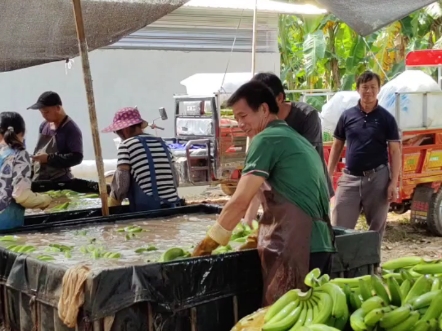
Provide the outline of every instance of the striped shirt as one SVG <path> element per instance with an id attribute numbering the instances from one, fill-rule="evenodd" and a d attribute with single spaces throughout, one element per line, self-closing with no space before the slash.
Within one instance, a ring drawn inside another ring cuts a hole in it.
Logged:
<path id="1" fill-rule="evenodd" d="M 147 134 L 143 134 L 139 136 L 130 138 L 120 143 L 118 150 L 118 166 L 123 165 L 130 165 L 130 169 L 131 175 L 144 193 L 152 196 L 152 185 L 149 164 L 145 149 L 137 137 L 152 136 Z M 174 184 L 173 172 L 171 168 L 175 165 L 170 164 L 166 153 L 170 153 L 171 160 L 174 161 L 173 157 L 170 151 L 164 149 L 160 141 L 151 140 L 147 140 L 146 143 L 152 155 L 156 177 L 157 188 L 159 197 L 170 202 L 175 202 L 178 198 L 177 190 Z"/>

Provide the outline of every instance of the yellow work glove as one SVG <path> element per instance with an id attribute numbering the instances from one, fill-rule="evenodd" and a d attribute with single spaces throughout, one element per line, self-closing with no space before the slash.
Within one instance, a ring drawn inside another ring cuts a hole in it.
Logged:
<path id="1" fill-rule="evenodd" d="M 209 230 L 205 239 L 201 241 L 193 251 L 192 256 L 196 257 L 198 256 L 209 255 L 219 246 L 226 246 L 229 242 L 232 232 L 232 231 L 227 230 L 221 226 L 217 221 Z"/>
<path id="2" fill-rule="evenodd" d="M 256 249 L 257 247 L 257 238 L 258 234 L 256 230 L 255 232 L 254 232 L 248 236 L 246 241 L 244 244 L 240 246 L 239 250 Z"/>
<path id="3" fill-rule="evenodd" d="M 121 204 L 121 202 L 117 200 L 110 196 L 108 198 L 108 207 L 120 206 Z"/>
<path id="4" fill-rule="evenodd" d="M 16 194 L 13 194 L 13 199 L 14 197 L 15 202 L 26 208 L 32 209 L 39 208 L 43 210 L 49 206 L 52 201 L 52 199 L 49 195 L 45 194 L 41 194 L 35 193 L 28 189 L 22 191 L 18 190 Z"/>

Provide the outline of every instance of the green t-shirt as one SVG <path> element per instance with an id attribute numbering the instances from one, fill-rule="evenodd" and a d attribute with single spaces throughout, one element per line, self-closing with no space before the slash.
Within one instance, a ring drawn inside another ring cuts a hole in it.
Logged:
<path id="1" fill-rule="evenodd" d="M 266 128 L 252 139 L 246 158 L 243 174 L 251 173 L 265 178 L 272 188 L 311 217 L 322 220 L 323 215 L 329 214 L 329 198 L 327 184 L 322 161 L 314 148 L 307 140 L 281 120 L 274 120 Z M 312 227 L 311 244 L 311 253 L 324 252 L 335 252 L 327 224 L 319 220 L 315 220 Z"/>

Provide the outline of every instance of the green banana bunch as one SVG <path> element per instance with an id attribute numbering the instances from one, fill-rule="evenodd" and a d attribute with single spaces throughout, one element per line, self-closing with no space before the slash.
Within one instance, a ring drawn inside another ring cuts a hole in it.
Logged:
<path id="1" fill-rule="evenodd" d="M 275 316 L 285 307 L 290 303 L 293 302 L 299 301 L 299 292 L 301 292 L 297 289 L 295 289 L 287 292 L 276 301 L 269 309 L 266 314 L 264 318 L 264 322 L 268 322 Z"/>
<path id="2" fill-rule="evenodd" d="M 407 257 L 403 257 L 395 259 L 393 259 L 383 263 L 381 266 L 382 269 L 389 270 L 396 270 L 403 269 L 408 267 L 412 267 L 419 264 L 423 262 L 423 260 L 421 257 L 413 256 L 409 256 Z"/>
<path id="3" fill-rule="evenodd" d="M 384 329 L 390 329 L 394 327 L 407 320 L 412 312 L 412 307 L 409 305 L 405 305 L 403 306 L 393 310 L 390 312 L 384 314 L 379 323 L 380 327 Z"/>
<path id="4" fill-rule="evenodd" d="M 313 320 L 313 315 L 314 305 L 318 304 L 319 300 L 314 297 L 312 288 L 306 292 L 302 292 L 298 289 L 291 290 L 286 293 L 271 306 L 264 317 L 264 324 L 262 330 L 265 331 L 277 331 L 288 330 L 296 325 L 300 327 L 309 323 Z M 319 314 L 319 307 L 317 311 Z"/>

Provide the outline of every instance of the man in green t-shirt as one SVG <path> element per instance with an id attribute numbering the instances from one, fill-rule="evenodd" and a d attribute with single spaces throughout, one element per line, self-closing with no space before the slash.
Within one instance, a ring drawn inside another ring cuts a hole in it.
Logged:
<path id="1" fill-rule="evenodd" d="M 259 193 L 265 210 L 260 222 L 257 245 L 261 260 L 264 285 L 264 305 L 271 304 L 291 288 L 304 288 L 304 277 L 313 267 L 320 267 L 322 272 L 329 273 L 331 268 L 331 256 L 334 251 L 333 236 L 329 218 L 329 200 L 325 176 L 320 158 L 310 143 L 277 117 L 278 107 L 270 89 L 260 82 L 252 81 L 240 87 L 231 97 L 228 102 L 240 127 L 253 139 L 246 157 L 245 167 L 235 193 L 223 209 L 217 222 L 212 226 L 204 240 L 196 248 L 192 256 L 199 256 L 209 254 L 220 245 L 225 245 L 229 242 L 232 231 L 242 218 L 254 196 Z M 320 266 L 315 265 L 315 254 L 324 255 Z"/>

